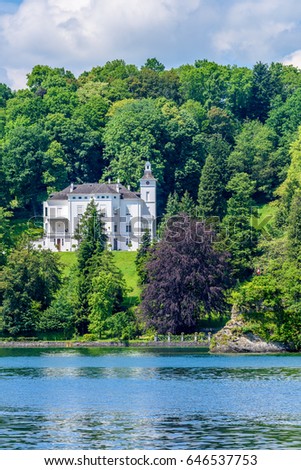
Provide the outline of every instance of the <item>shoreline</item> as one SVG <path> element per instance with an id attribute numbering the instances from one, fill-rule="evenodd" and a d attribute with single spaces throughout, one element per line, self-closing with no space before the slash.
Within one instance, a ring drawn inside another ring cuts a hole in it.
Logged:
<path id="1" fill-rule="evenodd" d="M 21 349 L 32 348 L 59 348 L 63 349 L 78 348 L 150 348 L 156 349 L 163 348 L 192 348 L 209 349 L 209 345 L 208 342 L 162 342 L 156 341 L 148 342 L 125 342 L 117 341 L 105 342 L 97 341 L 89 342 L 69 341 L 34 341 L 30 342 L 22 341 L 0 341 L 0 348 L 17 348 Z"/>

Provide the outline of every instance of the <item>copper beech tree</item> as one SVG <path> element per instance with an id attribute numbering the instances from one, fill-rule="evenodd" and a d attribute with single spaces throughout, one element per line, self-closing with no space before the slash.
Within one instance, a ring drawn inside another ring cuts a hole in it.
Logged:
<path id="1" fill-rule="evenodd" d="M 214 311 L 219 313 L 225 309 L 225 291 L 230 284 L 230 273 L 227 253 L 216 251 L 214 247 L 214 233 L 202 222 L 190 218 L 184 214 L 171 218 L 160 242 L 152 249 L 150 259 L 146 265 L 148 282 L 144 288 L 142 296 L 141 312 L 147 327 L 154 327 L 158 333 L 170 332 L 174 334 L 195 331 L 198 320 L 202 314 Z"/>

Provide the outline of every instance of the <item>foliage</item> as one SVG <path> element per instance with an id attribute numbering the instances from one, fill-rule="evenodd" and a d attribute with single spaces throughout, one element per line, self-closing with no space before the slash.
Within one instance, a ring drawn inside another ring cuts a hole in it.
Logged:
<path id="1" fill-rule="evenodd" d="M 141 244 L 137 252 L 137 254 L 135 260 L 136 268 L 138 273 L 139 279 L 140 284 L 145 284 L 147 280 L 146 264 L 150 256 L 151 239 L 151 235 L 149 229 L 146 229 L 146 230 L 143 234 L 141 241 Z"/>
<path id="2" fill-rule="evenodd" d="M 256 191 L 263 193 L 270 199 L 279 182 L 278 174 L 282 171 L 277 165 L 283 165 L 282 161 L 277 164 L 275 153 L 277 138 L 276 134 L 268 127 L 256 120 L 254 121 L 248 121 L 244 124 L 240 133 L 236 138 L 234 150 L 230 155 L 228 159 L 229 169 L 233 175 L 239 172 L 244 172 L 248 174 L 252 180 L 256 181 Z"/>
<path id="3" fill-rule="evenodd" d="M 256 254 L 258 235 L 256 229 L 252 224 L 252 208 L 254 204 L 252 199 L 252 195 L 254 191 L 255 184 L 246 173 L 237 173 L 229 182 L 226 189 L 232 194 L 227 204 L 227 212 L 222 225 L 223 229 L 221 245 L 231 253 L 231 263 L 234 277 L 241 280 L 246 279 L 252 272 L 254 268 L 254 259 Z"/>
<path id="4" fill-rule="evenodd" d="M 92 279 L 92 284 L 89 299 L 90 312 L 89 317 L 89 331 L 101 337 L 106 329 L 106 322 L 121 306 L 122 301 L 125 294 L 125 283 L 121 273 L 114 270 L 107 270 L 107 266 L 104 266 L 104 268 L 99 270 L 97 274 Z"/>
<path id="5" fill-rule="evenodd" d="M 56 257 L 49 251 L 41 251 L 35 250 L 29 245 L 25 245 L 11 252 L 7 264 L 3 270 L 3 283 L 4 287 L 2 315 L 4 331 L 13 336 L 21 335 L 30 336 L 34 334 L 38 328 L 40 312 L 45 311 L 49 306 L 60 284 L 60 269 Z"/>
<path id="6" fill-rule="evenodd" d="M 51 192 L 63 189 L 68 184 L 120 178 L 121 182 L 137 190 L 145 162 L 150 159 L 158 184 L 158 215 L 162 216 L 159 234 L 164 241 L 164 232 L 177 221 L 173 217 L 182 212 L 204 216 L 212 221 L 215 215 L 221 218 L 219 247 L 230 252 L 232 269 L 239 285 L 250 282 L 250 291 L 245 298 L 246 305 L 251 305 L 251 296 L 258 292 L 258 302 L 265 302 L 260 319 L 248 321 L 266 336 L 277 337 L 297 345 L 300 327 L 299 308 L 299 236 L 300 178 L 301 72 L 297 68 L 278 63 L 266 64 L 259 62 L 252 68 L 222 65 L 206 60 L 201 60 L 169 70 L 155 58 L 149 58 L 140 69 L 118 58 L 84 72 L 78 79 L 67 69 L 36 65 L 28 76 L 28 88 L 12 92 L 5 84 L 0 84 L 0 263 L 5 264 L 22 230 L 32 237 L 34 231 L 21 221 L 41 212 L 41 203 Z M 101 217 L 95 225 L 84 218 L 88 232 L 79 234 L 78 268 L 74 278 L 66 279 L 47 307 L 38 300 L 24 300 L 26 314 L 20 316 L 20 329 L 36 329 L 42 327 L 50 334 L 70 335 L 75 324 L 78 332 L 87 333 L 93 303 L 97 333 L 131 336 L 137 325 L 130 319 L 130 331 L 126 332 L 127 314 L 125 308 L 138 304 L 140 291 L 134 261 L 130 267 L 129 258 L 120 264 L 132 291 L 122 292 L 112 310 L 101 307 L 101 293 L 109 293 L 111 269 L 106 269 L 106 282 L 92 280 L 98 276 L 95 266 L 103 266 L 105 239 Z M 265 217 L 254 219 L 251 207 L 268 207 L 277 213 L 276 222 L 270 221 L 268 234 L 263 227 Z M 265 278 L 250 278 L 259 264 L 266 271 Z M 120 260 L 124 253 L 114 253 L 112 260 Z M 276 305 L 267 305 L 273 293 Z M 101 326 L 101 311 L 107 317 Z M 272 253 L 270 265 L 266 259 Z"/>
<path id="7" fill-rule="evenodd" d="M 80 220 L 76 229 L 75 237 L 77 238 L 79 245 L 77 263 L 78 275 L 79 279 L 78 286 L 78 305 L 75 322 L 78 331 L 82 334 L 87 333 L 89 312 L 89 295 L 91 288 L 91 279 L 92 271 L 91 264 L 94 258 L 100 256 L 103 251 L 104 251 L 107 239 L 104 229 L 103 217 L 96 204 L 92 198 L 92 201 L 88 204 L 85 212 Z"/>
<path id="8" fill-rule="evenodd" d="M 226 202 L 224 197 L 225 187 L 223 183 L 224 174 L 223 174 L 221 166 L 215 160 L 212 155 L 208 154 L 205 164 L 202 170 L 200 181 L 198 199 L 200 214 L 205 218 L 215 216 L 220 218 L 224 215 Z"/>
<path id="9" fill-rule="evenodd" d="M 215 251 L 212 241 L 213 234 L 206 230 L 205 225 L 187 216 L 184 215 L 174 218 L 173 227 L 169 226 L 161 240 L 152 250 L 150 259 L 146 264 L 148 284 L 143 288 L 141 310 L 147 327 L 153 327 L 160 333 L 177 333 L 193 331 L 202 312 L 221 311 L 225 308 L 224 289 L 229 286 L 229 272 L 227 260 L 227 256 L 223 253 Z"/>
<path id="10" fill-rule="evenodd" d="M 105 327 L 106 335 L 111 338 L 116 338 L 119 340 L 127 341 L 136 337 L 140 330 L 135 313 L 130 309 L 125 312 L 118 312 L 108 318 L 105 323 Z"/>
<path id="11" fill-rule="evenodd" d="M 292 349 L 300 349 L 301 345 L 301 321 L 300 310 L 301 288 L 299 272 L 299 267 L 292 261 L 287 260 L 282 256 L 267 265 L 263 274 L 255 277 L 250 281 L 239 288 L 238 292 L 236 292 L 233 299 L 240 309 L 246 319 L 250 322 L 251 330 L 256 331 L 268 341 L 280 341 L 286 344 Z"/>
<path id="12" fill-rule="evenodd" d="M 74 319 L 77 306 L 77 288 L 78 280 L 76 270 L 73 269 L 68 278 L 66 278 L 60 287 L 50 305 L 46 310 L 42 311 L 39 318 L 38 329 L 43 333 L 49 335 L 49 333 L 54 333 L 65 339 L 70 339 L 74 332 Z"/>
<path id="13" fill-rule="evenodd" d="M 6 210 L 2 207 L 0 207 L 0 268 L 4 265 L 8 254 L 8 252 L 13 243 L 11 233 L 11 229 L 9 221 L 12 216 L 12 212 Z"/>
<path id="14" fill-rule="evenodd" d="M 90 260 L 88 273 L 87 273 L 90 285 L 87 291 L 88 313 L 88 328 L 90 332 L 96 334 L 101 337 L 105 330 L 106 320 L 123 308 L 123 303 L 126 293 L 126 286 L 124 278 L 121 272 L 116 266 L 113 259 L 112 253 L 107 250 L 102 253 L 96 252 Z"/>
<path id="15" fill-rule="evenodd" d="M 75 237 L 78 241 L 79 245 L 78 256 L 78 267 L 80 271 L 84 271 L 87 268 L 89 261 L 96 252 L 102 252 L 105 248 L 107 237 L 105 233 L 103 218 L 102 214 L 98 209 L 94 199 L 92 199 L 87 206 L 86 210 L 79 222 L 76 228 Z"/>

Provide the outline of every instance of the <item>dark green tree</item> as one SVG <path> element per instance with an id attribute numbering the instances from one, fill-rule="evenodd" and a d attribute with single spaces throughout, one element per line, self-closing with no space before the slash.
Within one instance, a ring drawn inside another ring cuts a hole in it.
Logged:
<path id="1" fill-rule="evenodd" d="M 3 328 L 5 333 L 14 336 L 31 336 L 37 333 L 40 314 L 49 307 L 60 284 L 61 280 L 61 272 L 57 259 L 54 254 L 49 251 L 38 251 L 29 246 L 23 246 L 15 250 L 9 256 L 7 264 L 3 270 L 3 281 L 4 289 L 2 314 L 3 320 Z"/>
<path id="2" fill-rule="evenodd" d="M 45 132 L 40 124 L 27 125 L 24 121 L 8 132 L 4 142 L 3 153 L 3 170 L 5 173 L 6 180 L 10 182 L 10 189 L 11 197 L 15 197 L 21 207 L 31 208 L 34 213 L 38 213 L 40 208 L 40 204 L 47 194 L 47 186 L 43 181 L 43 174 L 46 169 L 45 153 L 49 145 L 49 135 Z M 47 170 L 52 170 L 48 166 Z"/>
<path id="3" fill-rule="evenodd" d="M 283 161 L 277 161 L 277 156 L 274 155 L 277 148 L 277 137 L 274 131 L 269 127 L 256 120 L 254 121 L 248 121 L 244 124 L 240 133 L 235 140 L 235 146 L 233 151 L 228 158 L 228 164 L 230 173 L 234 175 L 239 172 L 244 172 L 250 175 L 250 178 L 256 182 L 256 191 L 264 194 L 267 198 L 271 198 L 275 189 L 279 183 L 279 175 L 282 171 Z"/>
<path id="4" fill-rule="evenodd" d="M 301 259 L 301 190 L 297 189 L 292 199 L 289 216 L 288 223 L 288 233 L 287 231 L 288 239 L 288 249 L 290 257 L 296 262 L 300 265 Z"/>
<path id="5" fill-rule="evenodd" d="M 156 72 L 162 72 L 165 70 L 165 66 L 155 58 L 148 58 L 145 63 L 142 69 L 144 68 L 152 70 Z"/>
<path id="6" fill-rule="evenodd" d="M 0 268 L 5 264 L 9 251 L 13 244 L 11 229 L 10 223 L 10 219 L 13 215 L 11 211 L 9 211 L 2 207 L 0 207 Z"/>
<path id="7" fill-rule="evenodd" d="M 149 229 L 146 229 L 141 239 L 141 244 L 138 250 L 136 255 L 135 262 L 140 284 L 145 284 L 145 283 L 147 279 L 147 275 L 145 266 L 147 261 L 149 258 L 150 248 L 152 243 L 151 242 L 151 235 Z"/>
<path id="8" fill-rule="evenodd" d="M 252 198 L 254 191 L 255 184 L 246 173 L 237 173 L 229 182 L 226 189 L 232 194 L 227 204 L 227 213 L 223 220 L 224 238 L 222 241 L 222 246 L 231 253 L 231 263 L 234 277 L 240 280 L 246 279 L 254 271 L 254 259 L 257 253 L 258 232 L 252 223 L 252 207 L 254 207 L 254 202 Z"/>
<path id="9" fill-rule="evenodd" d="M 221 218 L 222 218 L 225 212 L 226 201 L 224 193 L 225 189 L 223 181 L 224 175 L 221 168 L 215 160 L 212 155 L 209 154 L 203 167 L 200 182 L 198 199 L 200 215 L 206 218 L 215 216 Z"/>
<path id="10" fill-rule="evenodd" d="M 104 227 L 103 217 L 93 199 L 92 199 L 80 221 L 76 230 L 75 236 L 78 241 L 79 245 L 77 260 L 77 266 L 79 279 L 78 282 L 78 305 L 75 322 L 77 330 L 80 334 L 84 334 L 88 332 L 89 303 L 89 296 L 91 288 L 91 275 L 92 271 L 91 264 L 94 257 L 100 255 L 105 249 L 107 238 Z"/>
<path id="11" fill-rule="evenodd" d="M 105 157 L 110 165 L 104 175 L 105 178 L 112 177 L 115 181 L 119 177 L 124 184 L 129 184 L 132 188 L 137 189 L 137 183 L 141 177 L 146 160 L 151 161 L 156 178 L 161 182 L 163 178 L 164 163 L 162 153 L 164 141 L 165 123 L 165 119 L 158 104 L 153 100 L 147 99 L 144 100 L 125 102 L 120 108 L 116 109 L 105 129 L 103 140 L 105 144 Z"/>
<path id="12" fill-rule="evenodd" d="M 268 65 L 258 61 L 253 68 L 253 75 L 250 96 L 248 116 L 252 119 L 259 119 L 262 123 L 267 119 L 271 106 L 272 100 L 282 89 L 282 87 L 279 78 L 276 74 L 273 75 Z"/>
<path id="13" fill-rule="evenodd" d="M 39 333 L 44 335 L 48 338 L 65 339 L 70 339 L 73 335 L 75 331 L 75 315 L 78 304 L 78 273 L 76 269 L 73 268 L 67 278 L 64 278 L 49 307 L 40 314 L 38 325 Z"/>
<path id="14" fill-rule="evenodd" d="M 91 282 L 91 286 L 88 297 L 89 313 L 88 319 L 89 321 L 88 330 L 99 337 L 103 336 L 107 328 L 107 321 L 116 313 L 123 309 L 123 303 L 126 292 L 126 286 L 124 278 L 121 272 L 116 266 L 114 262 L 112 253 L 105 250 L 102 254 L 96 253 L 91 260 L 89 277 Z"/>

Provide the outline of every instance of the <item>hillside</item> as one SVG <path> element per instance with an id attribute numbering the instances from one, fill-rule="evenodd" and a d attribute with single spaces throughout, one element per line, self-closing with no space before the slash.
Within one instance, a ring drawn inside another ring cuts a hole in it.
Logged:
<path id="1" fill-rule="evenodd" d="M 140 289 L 138 285 L 138 275 L 136 269 L 135 260 L 136 256 L 136 252 L 129 252 L 113 251 L 113 258 L 116 265 L 122 273 L 125 279 L 127 287 L 129 290 L 127 297 L 132 300 L 129 302 L 135 302 L 139 297 L 140 293 Z M 76 264 L 76 260 L 77 252 L 61 252 L 56 255 L 59 259 L 63 266 L 63 273 L 66 277 L 70 273 L 70 269 Z"/>
<path id="2" fill-rule="evenodd" d="M 92 333 L 101 336 L 113 331 L 134 337 L 139 328 L 154 328 L 153 318 L 159 313 L 158 323 L 162 332 L 194 332 L 205 318 L 229 316 L 233 306 L 241 312 L 244 330 L 260 336 L 266 341 L 281 341 L 292 349 L 301 347 L 301 149 L 301 70 L 278 63 L 266 64 L 258 61 L 252 68 L 222 65 L 202 59 L 168 71 L 157 59 L 150 59 L 140 69 L 122 60 L 114 60 L 94 67 L 78 77 L 63 68 L 36 65 L 28 76 L 28 88 L 14 92 L 6 86 L 0 87 L 0 139 L 0 263 L 4 273 L 0 296 L 3 330 L 12 335 L 34 335 L 41 330 L 52 331 L 57 327 L 67 335 Z M 97 257 L 97 249 L 91 237 L 82 248 L 82 268 L 77 275 L 62 284 L 56 265 L 57 258 L 63 260 L 65 276 L 75 261 L 73 252 L 53 256 L 46 252 L 33 252 L 27 242 L 38 235 L 40 229 L 33 224 L 27 225 L 24 213 L 32 220 L 41 213 L 42 203 L 52 193 L 73 184 L 118 181 L 136 193 L 146 160 L 150 162 L 153 174 L 157 181 L 158 250 L 154 255 L 145 247 L 142 264 L 152 255 L 160 267 L 151 278 L 144 274 L 153 297 L 139 306 L 143 316 L 151 304 L 156 307 L 144 323 L 130 307 L 140 299 L 133 253 L 113 252 L 112 257 L 125 277 L 130 293 L 126 292 L 118 271 L 114 270 L 109 256 Z M 172 222 L 180 213 L 205 224 L 211 235 L 206 253 L 219 253 L 221 263 L 209 276 L 206 265 L 193 271 L 200 259 L 200 252 L 192 245 L 199 242 L 197 235 L 178 253 L 177 234 L 183 240 L 180 224 Z M 162 262 L 162 246 L 166 248 L 166 226 L 172 229 L 170 255 Z M 192 294 L 186 297 L 181 289 L 185 280 Z M 193 312 L 182 313 L 194 297 Z M 218 293 L 218 302 L 211 302 L 212 293 Z M 224 276 L 215 275 L 222 264 Z M 169 281 L 177 268 L 173 286 Z M 200 276 L 205 283 L 198 291 Z M 157 304 L 156 292 L 163 296 Z M 164 297 L 168 286 L 170 295 Z"/>

